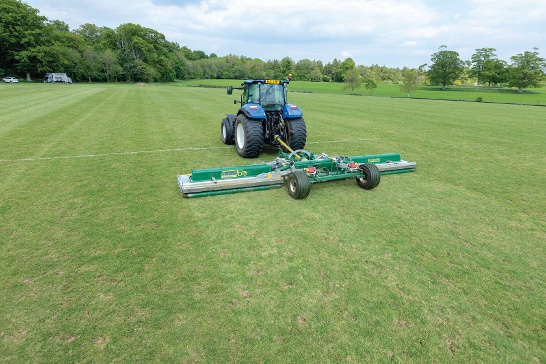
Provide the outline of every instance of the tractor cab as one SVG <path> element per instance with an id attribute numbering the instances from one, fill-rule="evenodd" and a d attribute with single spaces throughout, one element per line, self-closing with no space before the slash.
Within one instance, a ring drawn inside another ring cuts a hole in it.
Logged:
<path id="1" fill-rule="evenodd" d="M 243 84 L 245 88 L 242 101 L 243 104 L 250 103 L 256 103 L 262 106 L 265 111 L 280 111 L 286 103 L 286 85 L 277 80 L 265 80 L 264 84 L 260 81 L 247 84 Z"/>
<path id="2" fill-rule="evenodd" d="M 246 80 L 241 84 L 241 88 L 228 87 L 227 92 L 230 96 L 234 89 L 242 89 L 243 91 L 240 102 L 242 105 L 251 104 L 257 104 L 261 106 L 264 111 L 281 111 L 287 102 L 287 90 L 286 86 L 289 82 L 289 80 Z"/>

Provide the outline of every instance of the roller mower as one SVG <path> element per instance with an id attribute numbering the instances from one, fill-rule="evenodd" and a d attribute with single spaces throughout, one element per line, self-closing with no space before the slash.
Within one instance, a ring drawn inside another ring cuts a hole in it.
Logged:
<path id="1" fill-rule="evenodd" d="M 354 156 L 349 157 L 341 156 L 330 157 L 326 154 L 315 155 L 303 149 L 293 150 L 277 135 L 275 141 L 288 152 L 279 149 L 279 157 L 269 163 L 256 163 L 251 165 L 195 170 L 189 175 L 178 175 L 178 185 L 184 197 L 199 197 L 267 189 L 278 188 L 286 184 L 290 196 L 295 199 L 303 199 L 309 195 L 311 183 L 315 183 L 354 178 L 359 186 L 364 189 L 373 189 L 379 184 L 381 175 L 398 173 L 411 172 L 415 170 L 417 163 L 401 160 L 400 155 L 396 153 Z"/>

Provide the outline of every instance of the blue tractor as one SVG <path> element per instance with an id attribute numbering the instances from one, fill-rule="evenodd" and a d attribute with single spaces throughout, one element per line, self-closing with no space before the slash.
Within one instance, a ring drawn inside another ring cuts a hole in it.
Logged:
<path id="1" fill-rule="evenodd" d="M 227 86 L 227 94 L 231 95 L 234 89 L 243 90 L 240 101 L 234 100 L 234 105 L 240 102 L 241 106 L 236 114 L 227 114 L 221 124 L 221 135 L 223 143 L 230 145 L 235 144 L 238 154 L 245 158 L 256 158 L 261 152 L 265 143 L 275 148 L 282 148 L 279 139 L 283 141 L 293 150 L 303 149 L 306 143 L 306 127 L 301 109 L 295 105 L 287 103 L 287 86 L 291 80 L 267 80 L 246 80 L 238 87 Z"/>

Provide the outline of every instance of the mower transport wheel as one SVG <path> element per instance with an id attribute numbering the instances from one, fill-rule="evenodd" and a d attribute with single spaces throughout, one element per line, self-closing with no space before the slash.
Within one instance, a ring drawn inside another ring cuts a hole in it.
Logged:
<path id="1" fill-rule="evenodd" d="M 233 145 L 235 142 L 235 128 L 234 123 L 229 121 L 227 117 L 222 120 L 221 127 L 221 135 L 223 143 L 229 145 Z"/>
<path id="2" fill-rule="evenodd" d="M 363 175 L 362 177 L 357 177 L 356 179 L 357 183 L 361 188 L 366 189 L 372 189 L 379 185 L 380 181 L 380 172 L 378 168 L 375 164 L 361 164 L 358 168 L 362 171 Z"/>
<path id="3" fill-rule="evenodd" d="M 298 118 L 294 119 L 290 119 L 286 120 L 288 124 L 288 138 L 287 143 L 290 147 L 290 148 L 294 150 L 299 149 L 304 149 L 306 142 L 306 126 L 303 118 Z"/>
<path id="4" fill-rule="evenodd" d="M 256 120 L 248 119 L 244 114 L 240 114 L 237 118 L 235 124 L 235 142 L 238 154 L 242 157 L 247 158 L 253 158 L 259 156 L 263 148 L 264 138 L 263 129 L 261 120 Z"/>
<path id="5" fill-rule="evenodd" d="M 309 194 L 310 190 L 310 185 L 311 185 L 309 177 L 304 170 L 297 170 L 291 173 L 290 173 L 287 179 L 288 192 L 291 197 L 295 199 L 302 199 L 306 198 Z"/>

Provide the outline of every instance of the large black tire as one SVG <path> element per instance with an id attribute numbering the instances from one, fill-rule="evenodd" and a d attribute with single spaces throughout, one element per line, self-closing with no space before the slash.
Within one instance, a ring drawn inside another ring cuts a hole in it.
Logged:
<path id="1" fill-rule="evenodd" d="M 356 179 L 357 183 L 361 188 L 366 189 L 372 189 L 379 185 L 380 181 L 380 172 L 378 168 L 375 164 L 362 164 L 358 166 L 362 173 L 362 177 L 357 177 Z"/>
<path id="2" fill-rule="evenodd" d="M 303 118 L 298 118 L 294 119 L 289 119 L 285 120 L 288 126 L 288 137 L 287 143 L 292 150 L 300 149 L 304 149 L 306 142 L 306 126 Z"/>
<path id="3" fill-rule="evenodd" d="M 310 185 L 311 185 L 309 177 L 304 170 L 297 170 L 291 173 L 290 173 L 287 179 L 288 192 L 291 197 L 295 199 L 302 199 L 306 198 L 309 194 L 310 190 Z"/>
<path id="4" fill-rule="evenodd" d="M 246 158 L 255 158 L 261 153 L 264 141 L 264 134 L 262 122 L 259 120 L 248 119 L 244 114 L 240 114 L 237 118 L 235 124 L 235 143 L 239 156 Z"/>
<path id="5" fill-rule="evenodd" d="M 224 144 L 231 145 L 235 144 L 235 123 L 227 118 L 222 119 L 221 128 L 221 134 L 222 140 Z"/>

